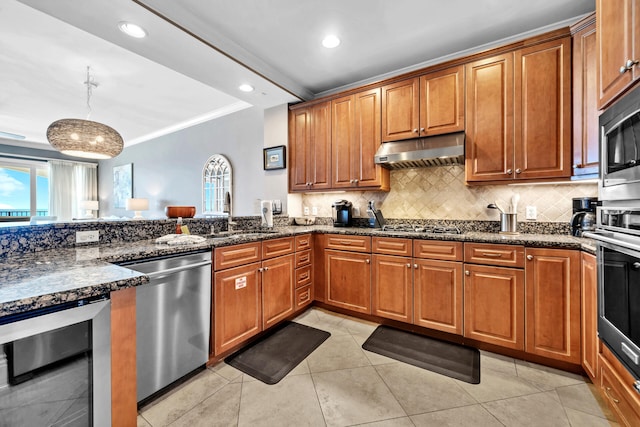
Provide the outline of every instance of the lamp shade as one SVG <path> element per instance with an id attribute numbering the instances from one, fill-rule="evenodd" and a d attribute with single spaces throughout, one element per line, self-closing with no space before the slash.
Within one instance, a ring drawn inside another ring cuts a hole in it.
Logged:
<path id="1" fill-rule="evenodd" d="M 108 159 L 116 156 L 123 150 L 123 140 L 120 134 L 112 128 L 106 125 L 93 121 L 77 119 L 62 119 L 54 122 L 47 128 L 47 138 L 52 147 L 65 154 L 72 156 L 95 159 Z"/>
<path id="2" fill-rule="evenodd" d="M 149 203 L 148 199 L 144 198 L 130 198 L 126 200 L 125 204 L 126 210 L 141 211 L 150 209 L 149 208 Z"/>
<path id="3" fill-rule="evenodd" d="M 85 200 L 81 201 L 80 205 L 81 209 L 95 211 L 99 209 L 99 201 Z"/>

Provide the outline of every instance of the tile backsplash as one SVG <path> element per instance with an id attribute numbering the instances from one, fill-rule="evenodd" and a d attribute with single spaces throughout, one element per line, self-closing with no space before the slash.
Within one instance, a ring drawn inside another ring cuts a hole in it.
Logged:
<path id="1" fill-rule="evenodd" d="M 336 200 L 345 199 L 351 201 L 361 211 L 359 217 L 366 217 L 367 202 L 374 199 L 386 218 L 412 219 L 499 220 L 498 210 L 488 209 L 487 205 L 496 201 L 508 207 L 513 194 L 520 193 L 520 201 L 518 207 L 518 221 L 525 221 L 525 206 L 536 206 L 538 222 L 568 222 L 572 214 L 572 197 L 597 197 L 597 184 L 593 183 L 576 184 L 492 185 L 466 186 L 464 178 L 464 166 L 442 166 L 438 167 L 395 170 L 391 170 L 391 191 L 387 193 L 368 191 L 354 192 L 310 193 L 302 195 L 302 207 L 318 207 L 318 217 L 328 217 L 332 216 L 331 205 Z"/>

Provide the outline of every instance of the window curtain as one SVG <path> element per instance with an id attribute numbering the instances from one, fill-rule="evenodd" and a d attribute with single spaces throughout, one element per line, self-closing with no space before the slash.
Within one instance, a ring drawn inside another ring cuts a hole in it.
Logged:
<path id="1" fill-rule="evenodd" d="M 97 200 L 97 165 L 54 160 L 49 160 L 50 171 L 49 182 L 49 204 L 50 215 L 56 216 L 58 220 L 66 221 L 83 216 L 80 211 L 80 202 L 86 200 Z"/>

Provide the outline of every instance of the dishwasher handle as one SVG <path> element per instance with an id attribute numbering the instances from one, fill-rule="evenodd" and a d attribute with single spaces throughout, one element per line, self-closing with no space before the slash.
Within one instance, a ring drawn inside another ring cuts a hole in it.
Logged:
<path id="1" fill-rule="evenodd" d="M 160 278 L 183 271 L 189 270 L 209 265 L 213 263 L 210 261 L 203 261 L 201 262 L 195 263 L 177 267 L 159 271 L 155 272 L 147 273 L 147 276 L 151 279 L 155 279 Z"/>

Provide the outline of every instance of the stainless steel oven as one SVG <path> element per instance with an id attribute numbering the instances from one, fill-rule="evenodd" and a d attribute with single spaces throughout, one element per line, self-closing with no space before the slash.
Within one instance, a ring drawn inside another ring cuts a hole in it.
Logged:
<path id="1" fill-rule="evenodd" d="M 96 301 L 83 300 L 29 313 L 0 319 L 0 426 L 111 426 L 111 390 L 110 299 L 101 299 Z"/>
<path id="2" fill-rule="evenodd" d="M 599 199 L 603 201 L 622 202 L 633 200 L 640 200 L 640 86 L 629 93 L 602 113 L 599 119 L 600 127 L 600 166 Z"/>

